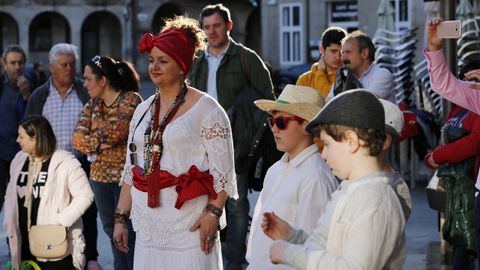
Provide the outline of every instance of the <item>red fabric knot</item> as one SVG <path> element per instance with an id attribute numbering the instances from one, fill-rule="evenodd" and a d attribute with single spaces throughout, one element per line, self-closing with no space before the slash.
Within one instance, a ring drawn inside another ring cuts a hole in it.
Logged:
<path id="1" fill-rule="evenodd" d="M 176 177 L 165 170 L 156 169 L 148 176 L 143 176 L 143 169 L 138 165 L 132 168 L 133 176 L 133 184 L 136 189 L 148 193 L 148 206 L 151 208 L 157 208 L 160 204 L 160 190 L 164 188 L 176 185 L 176 191 L 178 195 L 175 205 L 175 208 L 180 209 L 185 202 L 203 195 L 208 195 L 213 199 L 217 199 L 217 194 L 213 187 L 213 176 L 206 172 L 199 171 L 195 165 L 192 165 L 187 172 Z"/>
<path id="2" fill-rule="evenodd" d="M 202 195 L 209 195 L 214 201 L 217 197 L 217 194 L 213 188 L 214 179 L 212 175 L 208 173 L 199 171 L 197 167 L 193 165 L 186 174 L 183 174 L 178 177 L 179 180 L 176 189 L 178 196 L 175 206 L 175 208 L 180 209 L 185 202 L 189 200 L 193 199 Z"/>
<path id="3" fill-rule="evenodd" d="M 174 59 L 179 65 L 183 72 L 184 79 L 185 78 L 192 64 L 195 50 L 195 41 L 184 31 L 173 27 L 162 32 L 155 36 L 151 34 L 144 34 L 141 38 L 139 44 L 139 51 L 143 53 L 149 53 L 153 47 L 156 47 Z"/>
<path id="4" fill-rule="evenodd" d="M 150 33 L 145 33 L 140 39 L 138 47 L 139 51 L 143 53 L 149 53 L 153 47 L 154 46 L 154 42 L 155 36 Z"/>

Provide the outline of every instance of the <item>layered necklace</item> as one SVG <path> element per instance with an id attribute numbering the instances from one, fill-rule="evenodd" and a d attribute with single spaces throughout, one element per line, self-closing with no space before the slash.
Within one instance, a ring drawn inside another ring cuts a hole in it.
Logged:
<path id="1" fill-rule="evenodd" d="M 181 105 L 185 102 L 185 98 L 188 88 L 185 83 L 182 83 L 178 94 L 160 123 L 159 121 L 160 103 L 160 94 L 158 90 L 154 98 L 152 116 L 145 129 L 144 138 L 143 159 L 144 157 L 144 176 L 148 176 L 158 167 L 163 150 L 163 133 L 166 127 L 171 121 Z"/>

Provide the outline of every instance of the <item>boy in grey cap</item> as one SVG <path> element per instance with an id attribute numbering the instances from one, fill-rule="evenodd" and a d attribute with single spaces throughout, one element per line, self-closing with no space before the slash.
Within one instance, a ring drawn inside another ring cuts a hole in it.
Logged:
<path id="1" fill-rule="evenodd" d="M 316 227 L 310 236 L 301 230 L 295 229 L 272 213 L 265 213 L 262 225 L 265 234 L 276 241 L 271 247 L 270 256 L 272 262 L 290 265 L 298 269 L 402 269 L 405 259 L 405 249 L 404 234 L 405 220 L 401 205 L 395 193 L 389 184 L 388 178 L 383 174 L 379 157 L 385 143 L 385 119 L 383 107 L 378 99 L 371 93 L 364 90 L 351 90 L 343 93 L 332 99 L 307 127 L 308 131 L 321 138 L 324 144 L 322 156 L 338 178 L 345 179 L 332 195 L 332 199 L 319 219 Z"/>

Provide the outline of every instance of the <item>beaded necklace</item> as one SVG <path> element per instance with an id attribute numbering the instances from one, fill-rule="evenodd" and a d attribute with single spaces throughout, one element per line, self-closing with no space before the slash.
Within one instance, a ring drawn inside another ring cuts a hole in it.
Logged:
<path id="1" fill-rule="evenodd" d="M 177 96 L 160 123 L 159 125 L 160 99 L 160 95 L 158 90 L 153 102 L 153 107 L 152 118 L 148 123 L 144 135 L 144 149 L 143 153 L 144 161 L 144 175 L 149 176 L 158 165 L 163 151 L 163 142 L 162 136 L 165 129 L 169 122 L 171 121 L 181 105 L 185 102 L 185 98 L 188 88 L 185 83 L 183 83 Z"/>

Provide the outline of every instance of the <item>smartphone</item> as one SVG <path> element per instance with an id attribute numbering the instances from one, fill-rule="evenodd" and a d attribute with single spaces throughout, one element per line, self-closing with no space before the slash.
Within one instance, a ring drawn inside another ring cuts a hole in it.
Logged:
<path id="1" fill-rule="evenodd" d="M 453 39 L 461 37 L 461 21 L 459 20 L 453 20 L 451 21 L 444 21 L 438 24 L 437 29 L 437 33 L 439 37 L 447 39 Z"/>

